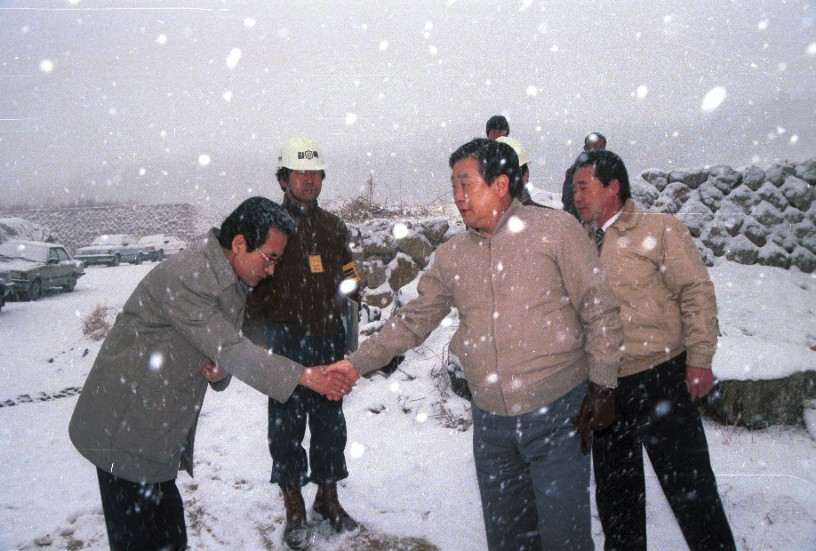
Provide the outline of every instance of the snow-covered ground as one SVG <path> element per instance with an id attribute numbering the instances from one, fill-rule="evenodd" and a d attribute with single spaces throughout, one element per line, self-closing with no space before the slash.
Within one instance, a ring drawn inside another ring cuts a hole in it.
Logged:
<path id="1" fill-rule="evenodd" d="M 66 430 L 77 396 L 100 345 L 82 335 L 82 321 L 97 304 L 119 308 L 136 284 L 154 264 L 89 269 L 73 293 L 54 295 L 34 303 L 9 302 L 0 313 L 0 405 L 0 465 L 0 549 L 105 549 L 107 542 L 94 469 L 70 444 Z M 471 431 L 445 427 L 439 408 L 440 390 L 437 376 L 452 328 L 439 328 L 422 347 L 410 352 L 398 371 L 388 379 L 378 375 L 362 381 L 344 403 L 349 430 L 347 457 L 351 476 L 339 485 L 344 506 L 374 534 L 423 539 L 442 551 L 480 550 L 486 548 L 471 448 Z M 207 393 L 197 435 L 195 479 L 179 474 L 179 485 L 185 501 L 191 549 L 281 549 L 285 513 L 278 489 L 267 482 L 271 463 L 266 447 L 266 398 L 237 380 L 223 393 Z M 725 507 L 741 550 L 816 550 L 816 443 L 803 427 L 774 427 L 757 432 L 705 422 L 713 461 Z M 721 349 L 714 362 L 718 376 L 731 378 L 771 378 L 816 365 L 816 277 L 772 268 L 725 263 L 710 270 L 720 299 Z M 650 550 L 685 549 L 684 542 L 653 475 L 647 480 Z M 355 544 L 338 536 L 317 539 L 315 550 L 353 549 Z M 433 549 L 404 540 L 378 549 Z M 448 401 L 454 417 L 467 406 L 455 396 Z M 596 545 L 602 549 L 603 535 L 595 518 Z M 315 487 L 306 487 L 309 504 Z"/>

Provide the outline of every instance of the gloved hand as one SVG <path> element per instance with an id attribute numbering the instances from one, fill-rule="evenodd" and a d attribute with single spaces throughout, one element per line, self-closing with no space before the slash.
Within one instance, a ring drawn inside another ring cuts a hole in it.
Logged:
<path id="1" fill-rule="evenodd" d="M 615 417 L 615 410 L 614 389 L 602 387 L 589 381 L 587 393 L 584 398 L 579 414 L 574 420 L 575 427 L 581 438 L 581 451 L 586 456 L 590 451 L 592 439 L 592 432 L 602 430 L 611 425 Z"/>

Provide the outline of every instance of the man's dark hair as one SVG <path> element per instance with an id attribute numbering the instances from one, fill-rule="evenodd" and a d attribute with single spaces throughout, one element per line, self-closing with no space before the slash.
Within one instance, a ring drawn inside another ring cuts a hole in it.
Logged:
<path id="1" fill-rule="evenodd" d="M 288 213 L 278 204 L 264 197 L 257 197 L 246 198 L 222 223 L 218 237 L 219 245 L 230 250 L 234 236 L 243 235 L 246 241 L 248 252 L 254 251 L 267 240 L 270 229 L 274 229 L 284 233 L 288 238 L 294 234 L 296 227 L 296 223 Z"/>
<path id="2" fill-rule="evenodd" d="M 607 141 L 604 135 L 599 132 L 592 132 L 585 137 L 584 142 L 584 148 L 586 149 L 592 144 L 598 142 L 603 142 L 604 146 L 602 149 L 606 148 Z"/>
<path id="3" fill-rule="evenodd" d="M 454 150 L 449 159 L 449 165 L 451 169 L 456 163 L 465 158 L 473 158 L 479 162 L 479 171 L 481 176 L 490 187 L 498 176 L 504 174 L 508 176 L 509 182 L 509 192 L 512 198 L 519 198 L 523 190 L 523 185 L 521 177 L 521 170 L 518 164 L 518 157 L 514 149 L 508 144 L 483 138 L 476 138 Z"/>
<path id="4" fill-rule="evenodd" d="M 278 181 L 283 180 L 288 182 L 292 169 L 285 167 L 279 167 L 276 173 L 276 177 Z M 325 170 L 321 170 L 321 178 L 324 179 L 326 178 L 326 174 Z"/>
<path id="5" fill-rule="evenodd" d="M 490 134 L 491 130 L 496 130 L 505 132 L 509 135 L 510 128 L 507 120 L 504 116 L 500 115 L 494 115 L 487 120 L 486 127 L 486 135 Z"/>
<path id="6" fill-rule="evenodd" d="M 631 197 L 630 184 L 627 170 L 621 158 L 610 150 L 596 149 L 581 153 L 577 158 L 573 166 L 575 172 L 587 166 L 592 166 L 594 170 L 594 176 L 600 180 L 604 187 L 607 187 L 614 178 L 620 182 L 618 196 L 623 203 Z"/>

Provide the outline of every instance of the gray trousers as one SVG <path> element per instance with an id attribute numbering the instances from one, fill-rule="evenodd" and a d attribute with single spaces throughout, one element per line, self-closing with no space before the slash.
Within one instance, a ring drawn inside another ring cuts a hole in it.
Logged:
<path id="1" fill-rule="evenodd" d="M 580 437 L 576 434 L 572 420 L 578 413 L 587 388 L 583 383 L 556 401 L 539 410 L 518 416 L 501 416 L 488 413 L 473 405 L 474 434 L 473 447 L 489 551 L 556 550 L 582 551 L 595 549 L 591 532 L 590 491 L 590 457 L 580 453 Z"/>

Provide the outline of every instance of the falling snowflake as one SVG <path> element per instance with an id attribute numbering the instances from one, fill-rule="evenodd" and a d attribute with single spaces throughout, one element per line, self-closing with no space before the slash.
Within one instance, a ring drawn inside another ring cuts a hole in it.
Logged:
<path id="1" fill-rule="evenodd" d="M 508 228 L 511 233 L 518 233 L 525 229 L 525 224 L 523 220 L 522 220 L 517 216 L 513 214 L 508 221 Z"/>
<path id="2" fill-rule="evenodd" d="M 399 222 L 394 225 L 393 234 L 396 239 L 401 239 L 407 236 L 409 232 L 408 226 L 405 223 Z"/>
<path id="3" fill-rule="evenodd" d="M 241 48 L 233 48 L 227 58 L 226 61 L 227 66 L 230 70 L 235 69 L 240 61 L 242 54 Z"/>
<path id="4" fill-rule="evenodd" d="M 705 96 L 701 105 L 701 109 L 705 112 L 712 112 L 718 108 L 725 99 L 727 94 L 725 87 L 718 86 L 711 89 Z"/>
<path id="5" fill-rule="evenodd" d="M 352 458 L 358 459 L 362 457 L 365 452 L 365 446 L 357 442 L 352 442 L 349 448 L 349 453 Z"/>
<path id="6" fill-rule="evenodd" d="M 207 154 L 200 154 L 198 158 L 198 162 L 200 166 L 206 166 L 210 164 L 211 160 L 210 156 Z"/>
<path id="7" fill-rule="evenodd" d="M 646 85 L 641 85 L 639 86 L 638 86 L 635 93 L 637 98 L 640 99 L 644 99 L 648 94 L 648 89 Z"/>
<path id="8" fill-rule="evenodd" d="M 164 357 L 161 352 L 154 352 L 150 355 L 149 362 L 149 368 L 155 371 L 159 370 L 163 367 Z"/>
<path id="9" fill-rule="evenodd" d="M 339 287 L 340 292 L 345 295 L 349 295 L 357 290 L 358 285 L 356 281 L 352 279 L 347 279 L 342 281 Z"/>
<path id="10" fill-rule="evenodd" d="M 168 40 L 168 36 L 164 34 L 160 34 L 156 39 L 156 43 L 163 45 L 167 44 Z"/>
<path id="11" fill-rule="evenodd" d="M 345 121 L 346 125 L 351 126 L 356 123 L 357 119 L 357 115 L 356 114 L 351 112 L 347 112 L 345 116 Z"/>
<path id="12" fill-rule="evenodd" d="M 49 73 L 54 70 L 54 63 L 50 60 L 46 59 L 46 60 L 41 61 L 39 67 L 42 72 Z"/>

